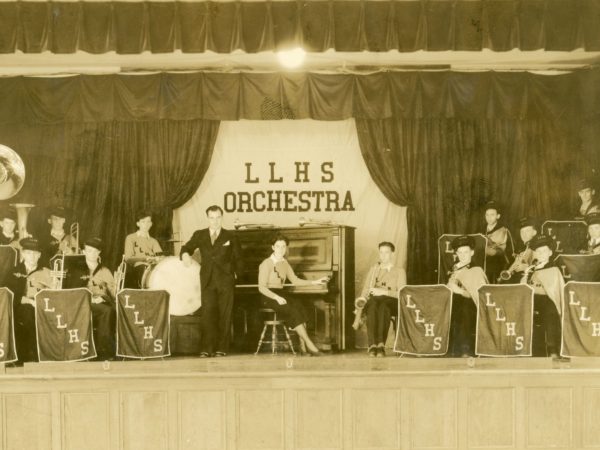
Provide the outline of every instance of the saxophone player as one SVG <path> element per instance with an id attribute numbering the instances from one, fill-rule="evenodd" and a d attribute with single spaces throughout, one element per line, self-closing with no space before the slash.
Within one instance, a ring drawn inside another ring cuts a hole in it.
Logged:
<path id="1" fill-rule="evenodd" d="M 471 236 L 460 236 L 451 241 L 457 262 L 453 266 L 447 285 L 453 291 L 450 329 L 449 356 L 460 357 L 474 356 L 477 311 L 478 291 L 479 287 L 488 283 L 487 277 L 482 269 L 471 264 L 474 255 L 475 243 Z"/>
<path id="2" fill-rule="evenodd" d="M 538 235 L 531 240 L 530 247 L 533 251 L 534 259 L 531 264 L 524 272 L 521 283 L 530 285 L 534 290 L 534 327 L 532 339 L 533 343 L 533 356 L 546 356 L 557 357 L 560 347 L 561 333 L 560 314 L 562 310 L 564 281 L 561 271 L 555 266 L 553 255 L 555 248 L 555 242 L 550 236 Z"/>
<path id="3" fill-rule="evenodd" d="M 39 264 L 42 253 L 42 247 L 36 238 L 24 238 L 20 242 L 22 260 L 14 270 L 9 281 L 9 287 L 15 295 L 13 306 L 14 310 L 16 343 L 19 362 L 37 361 L 37 345 L 35 325 L 35 295 L 43 289 L 53 288 L 52 274 L 49 269 Z"/>
<path id="4" fill-rule="evenodd" d="M 486 226 L 485 233 L 488 243 L 486 247 L 486 277 L 494 282 L 498 279 L 501 272 L 510 262 L 509 255 L 512 256 L 514 250 L 511 236 L 508 228 L 501 223 L 501 214 L 499 205 L 494 201 L 490 201 L 485 206 L 485 216 Z"/>
<path id="5" fill-rule="evenodd" d="M 521 251 L 515 255 L 515 259 L 509 269 L 500 273 L 501 282 L 508 283 L 519 283 L 525 270 L 530 266 L 533 259 L 533 251 L 530 247 L 530 242 L 537 234 L 537 222 L 534 218 L 528 217 L 520 218 L 520 226 L 519 233 L 523 246 Z"/>

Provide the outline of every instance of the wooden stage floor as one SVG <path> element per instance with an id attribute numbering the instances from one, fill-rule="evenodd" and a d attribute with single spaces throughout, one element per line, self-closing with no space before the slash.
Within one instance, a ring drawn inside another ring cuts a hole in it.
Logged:
<path id="1" fill-rule="evenodd" d="M 468 359 L 397 357 L 371 358 L 363 351 L 318 357 L 294 357 L 290 354 L 232 355 L 222 358 L 175 357 L 162 360 L 26 364 L 22 367 L 8 367 L 0 377 L 2 449 L 108 449 L 115 450 L 144 449 L 453 449 L 600 448 L 600 358 L 553 360 L 549 358 L 478 358 Z"/>

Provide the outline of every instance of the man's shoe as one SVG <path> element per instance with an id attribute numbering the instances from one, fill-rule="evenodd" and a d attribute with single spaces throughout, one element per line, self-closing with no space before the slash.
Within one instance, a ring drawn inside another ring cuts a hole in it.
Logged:
<path id="1" fill-rule="evenodd" d="M 368 355 L 371 357 L 376 357 L 377 355 L 377 349 L 376 347 L 372 347 L 368 349 Z"/>
<path id="2" fill-rule="evenodd" d="M 385 349 L 382 347 L 378 347 L 377 350 L 376 357 L 380 358 L 385 357 Z"/>
<path id="3" fill-rule="evenodd" d="M 216 353 L 215 351 L 215 356 L 218 357 L 222 357 L 226 356 L 226 353 L 225 352 L 217 351 Z"/>
<path id="4" fill-rule="evenodd" d="M 199 356 L 201 357 L 199 358 L 208 358 L 209 356 L 210 355 L 206 352 L 201 352 Z"/>

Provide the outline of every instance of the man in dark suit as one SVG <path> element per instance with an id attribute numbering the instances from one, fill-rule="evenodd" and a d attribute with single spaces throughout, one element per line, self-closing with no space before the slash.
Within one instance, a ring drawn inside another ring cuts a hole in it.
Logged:
<path id="1" fill-rule="evenodd" d="M 201 267 L 200 272 L 202 303 L 201 312 L 202 317 L 201 321 L 202 333 L 200 357 L 217 356 L 225 356 L 229 349 L 230 329 L 236 274 L 241 272 L 241 253 L 239 244 L 234 232 L 221 228 L 223 211 L 219 206 L 213 205 L 206 209 L 209 227 L 195 232 L 190 239 L 181 249 L 181 258 L 186 266 L 191 264 L 191 255 L 199 248 L 201 259 Z"/>

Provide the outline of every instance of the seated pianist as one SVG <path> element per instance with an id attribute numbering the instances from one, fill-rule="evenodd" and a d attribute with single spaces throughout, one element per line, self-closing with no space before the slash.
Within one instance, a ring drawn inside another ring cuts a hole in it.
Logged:
<path id="1" fill-rule="evenodd" d="M 594 184 L 592 180 L 588 178 L 585 178 L 578 181 L 578 192 L 581 202 L 579 209 L 574 218 L 577 220 L 582 220 L 591 213 L 600 213 L 600 203 L 596 197 L 596 193 Z"/>
<path id="2" fill-rule="evenodd" d="M 263 307 L 272 309 L 285 321 L 287 326 L 298 334 L 300 339 L 301 353 L 307 353 L 313 356 L 321 356 L 320 352 L 309 336 L 306 329 L 307 316 L 300 299 L 283 290 L 285 281 L 288 280 L 295 286 L 327 284 L 329 277 L 323 277 L 317 280 L 305 280 L 297 277 L 285 256 L 289 242 L 285 236 L 276 235 L 271 242 L 273 253 L 260 264 L 258 276 L 258 289 L 261 294 Z"/>
<path id="3" fill-rule="evenodd" d="M 392 315 L 398 315 L 398 294 L 400 289 L 406 285 L 406 273 L 404 269 L 394 264 L 394 257 L 395 247 L 393 243 L 384 241 L 379 244 L 379 262 L 371 267 L 366 277 L 367 281 L 363 287 L 361 295 L 357 300 L 356 304 L 364 303 L 363 312 L 357 307 L 357 314 L 366 313 L 366 318 L 368 341 L 368 354 L 372 357 L 385 357 L 385 345 Z"/>
<path id="4" fill-rule="evenodd" d="M 534 326 L 534 332 L 532 338 L 533 356 L 549 356 L 556 357 L 560 349 L 561 341 L 561 328 L 559 311 L 561 311 L 564 282 L 561 271 L 555 265 L 552 257 L 555 247 L 555 242 L 550 236 L 538 235 L 530 242 L 530 247 L 534 252 L 534 259 L 531 265 L 524 273 L 521 283 L 531 285 L 534 290 L 534 314 L 539 317 L 540 327 Z"/>
<path id="5" fill-rule="evenodd" d="M 111 271 L 99 261 L 103 246 L 100 238 L 94 237 L 85 241 L 83 251 L 88 272 L 79 276 L 83 282 L 82 286 L 88 287 L 92 294 L 92 302 L 91 306 L 93 325 L 93 333 L 98 359 L 102 360 L 114 358 L 115 354 L 116 311 L 114 294 L 116 289 L 115 280 Z"/>
<path id="6" fill-rule="evenodd" d="M 449 356 L 458 357 L 465 357 L 474 356 L 477 312 L 478 290 L 481 286 L 488 283 L 487 277 L 480 267 L 470 265 L 474 255 L 475 243 L 471 236 L 459 236 L 452 241 L 452 247 L 458 260 L 452 268 L 447 286 L 453 291 L 449 343 Z"/>
<path id="7" fill-rule="evenodd" d="M 509 255 L 512 256 L 513 250 L 508 228 L 500 222 L 501 216 L 498 204 L 493 201 L 489 201 L 485 206 L 485 217 L 486 225 L 485 234 L 488 241 L 486 248 L 486 277 L 492 282 L 496 282 L 499 278 L 501 271 L 510 264 Z"/>
<path id="8" fill-rule="evenodd" d="M 19 247 L 18 240 L 19 242 L 18 235 L 16 228 L 17 221 L 16 212 L 11 208 L 2 208 L 0 211 L 0 226 L 1 230 L 0 235 L 0 245 L 9 245 L 14 247 L 18 249 Z"/>
<path id="9" fill-rule="evenodd" d="M 160 245 L 157 240 L 150 236 L 149 231 L 152 226 L 152 215 L 148 210 L 143 210 L 138 212 L 135 216 L 137 231 L 127 236 L 125 240 L 124 256 L 125 262 L 133 267 L 134 277 L 129 277 L 125 287 L 134 288 L 142 288 L 142 278 L 145 270 L 151 264 L 157 262 L 158 257 L 162 255 L 162 250 Z"/>
<path id="10" fill-rule="evenodd" d="M 15 335 L 19 362 L 25 362 L 38 361 L 35 322 L 35 296 L 40 290 L 53 288 L 53 280 L 51 271 L 39 264 L 42 253 L 42 247 L 38 240 L 33 238 L 24 238 L 20 242 L 22 260 L 14 270 L 8 284 L 14 295 L 13 305 L 14 313 Z"/>
<path id="11" fill-rule="evenodd" d="M 600 213 L 593 213 L 586 216 L 585 220 L 588 226 L 588 230 L 589 240 L 586 248 L 580 251 L 580 253 L 585 254 L 591 255 L 596 254 L 600 254 Z"/>
<path id="12" fill-rule="evenodd" d="M 508 270 L 502 272 L 500 275 L 502 282 L 515 284 L 520 282 L 524 271 L 530 266 L 533 259 L 533 251 L 530 247 L 530 242 L 537 234 L 537 222 L 535 219 L 528 217 L 520 218 L 520 227 L 519 232 L 521 241 L 523 246 L 521 251 L 515 255 L 514 261 Z"/>

